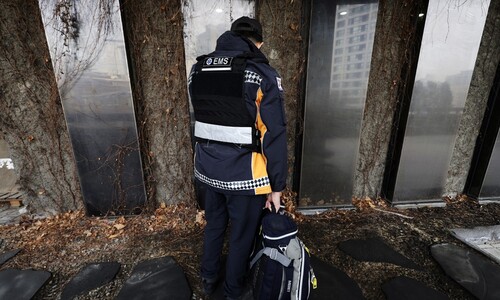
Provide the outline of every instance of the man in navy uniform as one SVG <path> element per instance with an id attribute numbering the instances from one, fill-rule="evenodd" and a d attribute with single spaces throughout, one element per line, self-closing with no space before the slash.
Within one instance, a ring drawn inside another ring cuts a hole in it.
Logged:
<path id="1" fill-rule="evenodd" d="M 270 209 L 272 205 L 278 210 L 280 204 L 281 192 L 285 189 L 287 173 L 286 123 L 284 109 L 283 91 L 280 76 L 269 64 L 267 59 L 260 49 L 263 44 L 261 24 L 257 20 L 243 16 L 232 23 L 231 30 L 224 33 L 218 38 L 215 52 L 197 58 L 197 63 L 193 66 L 188 80 L 190 95 L 194 110 L 195 120 L 195 178 L 203 199 L 207 224 L 205 230 L 201 275 L 205 293 L 212 294 L 220 275 L 220 261 L 224 237 L 227 226 L 230 220 L 229 252 L 227 257 L 224 286 L 224 294 L 227 299 L 238 299 L 243 291 L 248 265 L 248 260 L 263 207 Z"/>

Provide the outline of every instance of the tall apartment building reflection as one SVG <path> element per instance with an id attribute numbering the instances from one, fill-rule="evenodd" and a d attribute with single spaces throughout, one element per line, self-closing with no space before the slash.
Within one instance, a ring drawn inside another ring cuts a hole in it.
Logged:
<path id="1" fill-rule="evenodd" d="M 351 201 L 353 182 L 362 116 L 366 96 L 378 7 L 376 1 L 369 0 L 346 5 L 344 1 L 315 0 L 313 4 L 308 61 L 304 138 L 300 190 L 301 206 L 350 205 Z"/>
<path id="2" fill-rule="evenodd" d="M 364 105 L 371 59 L 378 7 L 378 3 L 372 3 L 370 4 L 348 5 L 337 5 L 336 11 L 337 15 L 335 19 L 335 29 L 333 43 L 333 56 L 330 86 L 330 98 L 335 106 L 340 106 L 355 109 L 362 109 Z"/>

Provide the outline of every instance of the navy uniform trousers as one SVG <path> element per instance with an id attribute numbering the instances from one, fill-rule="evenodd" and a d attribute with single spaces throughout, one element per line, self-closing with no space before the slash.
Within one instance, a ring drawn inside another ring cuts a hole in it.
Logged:
<path id="1" fill-rule="evenodd" d="M 202 192 L 204 200 L 205 214 L 207 224 L 205 228 L 204 243 L 204 249 L 201 267 L 201 277 L 211 281 L 216 279 L 219 275 L 222 251 L 225 233 L 229 219 L 230 221 L 229 252 L 227 256 L 224 289 L 225 295 L 233 298 L 237 298 L 242 294 L 244 286 L 246 274 L 248 269 L 248 261 L 251 250 L 260 221 L 261 214 L 266 200 L 266 195 L 230 195 L 217 192 L 209 188 L 205 187 Z"/>

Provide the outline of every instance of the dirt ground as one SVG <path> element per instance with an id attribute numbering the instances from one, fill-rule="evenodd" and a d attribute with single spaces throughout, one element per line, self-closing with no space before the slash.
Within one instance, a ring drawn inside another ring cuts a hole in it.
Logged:
<path id="1" fill-rule="evenodd" d="M 358 283 L 366 299 L 384 299 L 381 284 L 398 275 L 403 275 L 416 279 L 429 286 L 445 293 L 452 299 L 474 299 L 472 295 L 444 274 L 437 263 L 431 258 L 429 246 L 439 243 L 452 243 L 466 247 L 449 233 L 449 229 L 459 227 L 470 227 L 500 224 L 500 204 L 481 205 L 463 196 L 454 200 L 447 201 L 446 207 L 399 210 L 388 207 L 382 202 L 368 200 L 356 202 L 356 210 L 330 210 L 319 215 L 305 216 L 295 211 L 288 201 L 288 206 L 299 226 L 299 235 L 313 254 L 342 270 Z M 57 299 L 66 283 L 87 263 L 116 261 L 122 264 L 121 270 L 113 282 L 79 297 L 78 299 L 114 299 L 135 265 L 143 260 L 170 255 L 183 267 L 195 295 L 194 299 L 203 299 L 198 277 L 204 224 L 203 213 L 191 205 L 180 204 L 176 206 L 161 206 L 153 214 L 130 217 L 104 218 L 86 217 L 82 211 L 67 213 L 42 220 L 24 219 L 18 224 L 0 227 L 0 252 L 21 248 L 21 253 L 3 265 L 0 269 L 14 268 L 46 270 L 52 273 L 50 281 L 40 290 L 34 299 Z M 358 262 L 338 249 L 339 242 L 355 238 L 370 238 L 378 235 L 390 246 L 423 267 L 424 271 L 416 271 L 385 263 Z M 321 277 L 317 282 L 321 286 Z"/>

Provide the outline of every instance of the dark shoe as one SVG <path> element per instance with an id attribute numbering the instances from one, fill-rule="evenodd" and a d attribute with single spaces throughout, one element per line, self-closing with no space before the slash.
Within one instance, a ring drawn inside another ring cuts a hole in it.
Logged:
<path id="1" fill-rule="evenodd" d="M 217 286 L 217 279 L 210 279 L 202 278 L 202 282 L 203 288 L 204 293 L 208 296 L 212 295 L 215 291 Z"/>

